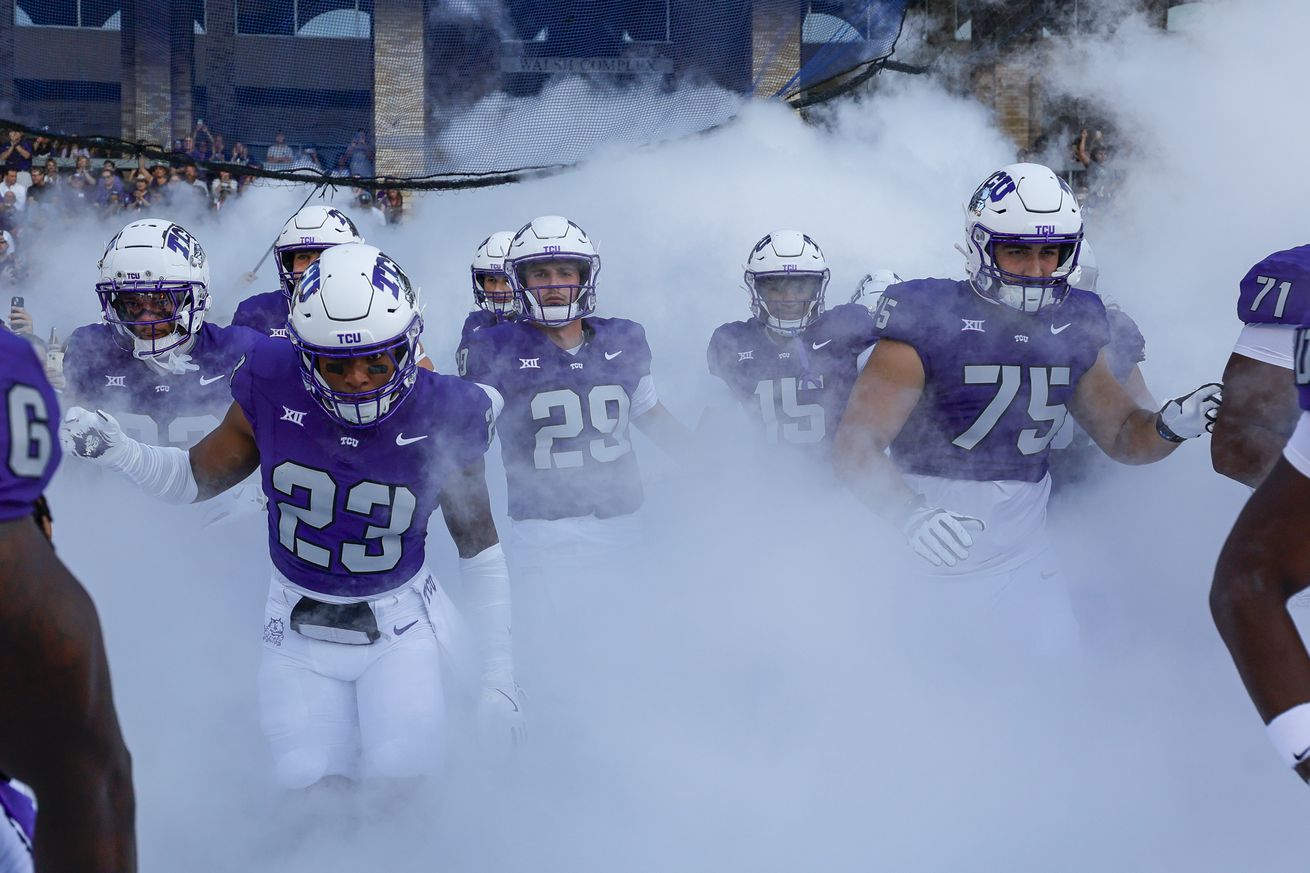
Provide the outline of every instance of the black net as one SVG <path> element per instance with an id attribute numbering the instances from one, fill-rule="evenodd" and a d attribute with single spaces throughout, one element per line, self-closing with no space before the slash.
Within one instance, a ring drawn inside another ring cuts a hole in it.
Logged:
<path id="1" fill-rule="evenodd" d="M 12 5 L 15 28 L 0 31 L 0 124 L 63 167 L 83 154 L 173 165 L 195 163 L 210 178 L 227 169 L 235 178 L 342 178 L 361 188 L 441 188 L 493 184 L 576 164 L 600 147 L 647 144 L 702 131 L 729 121 L 750 99 L 783 100 L 800 107 L 841 94 L 877 71 L 893 53 L 909 0 L 856 0 L 806 3 L 777 0 L 611 0 L 418 2 L 407 0 L 0 0 L 0 13 Z"/>

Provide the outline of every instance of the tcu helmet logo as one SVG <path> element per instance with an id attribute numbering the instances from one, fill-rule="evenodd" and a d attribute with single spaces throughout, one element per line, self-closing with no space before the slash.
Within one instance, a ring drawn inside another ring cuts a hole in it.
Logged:
<path id="1" fill-rule="evenodd" d="M 165 248 L 175 251 L 183 258 L 188 260 L 192 267 L 201 267 L 205 261 L 205 255 L 201 246 L 184 228 L 172 223 L 166 230 L 164 240 Z"/>
<path id="2" fill-rule="evenodd" d="M 320 265 L 316 260 L 303 273 L 298 284 L 298 302 L 305 303 L 320 289 L 321 284 Z"/>
<path id="3" fill-rule="evenodd" d="M 1053 225 L 1039 225 L 1035 225 L 1035 231 L 1038 236 L 1049 237 L 1055 234 L 1057 228 Z"/>
<path id="4" fill-rule="evenodd" d="M 402 290 L 411 306 L 415 305 L 415 296 L 411 285 L 397 264 L 385 254 L 379 254 L 371 279 L 373 285 L 376 289 L 391 293 L 395 299 L 399 301 Z"/>
<path id="5" fill-rule="evenodd" d="M 358 237 L 359 234 L 356 226 L 349 217 L 339 210 L 335 209 L 330 209 L 327 214 L 329 219 L 336 219 L 340 225 L 346 229 L 354 236 Z"/>
<path id="6" fill-rule="evenodd" d="M 361 333 L 357 332 L 338 332 L 336 335 L 339 342 L 344 345 L 354 344 L 358 345 L 362 342 Z"/>
<path id="7" fill-rule="evenodd" d="M 970 210 L 975 214 L 980 214 L 989 202 L 996 203 L 1017 189 L 1017 185 L 1012 178 L 1005 171 L 997 171 L 978 188 L 970 202 Z"/>

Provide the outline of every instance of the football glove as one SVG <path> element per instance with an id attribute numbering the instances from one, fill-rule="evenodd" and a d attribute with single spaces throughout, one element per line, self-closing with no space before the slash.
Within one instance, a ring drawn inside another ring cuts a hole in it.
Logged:
<path id="1" fill-rule="evenodd" d="M 1208 383 L 1190 393 L 1166 402 L 1157 415 L 1157 430 L 1161 437 L 1171 442 L 1180 442 L 1212 431 L 1222 400 L 1222 386 L 1218 383 Z"/>
<path id="2" fill-rule="evenodd" d="M 494 747 L 502 745 L 507 738 L 511 745 L 520 745 L 526 741 L 526 727 L 524 719 L 524 694 L 521 688 L 511 680 L 494 684 L 484 684 L 478 705 L 477 724 L 480 737 Z"/>
<path id="3" fill-rule="evenodd" d="M 60 444 L 64 451 L 112 469 L 120 466 L 129 451 L 129 443 L 134 441 L 124 433 L 116 418 L 102 411 L 92 411 L 75 405 L 67 411 L 59 427 Z"/>
<path id="4" fill-rule="evenodd" d="M 938 508 L 925 506 L 912 512 L 907 518 L 902 528 L 908 542 L 919 555 L 936 567 L 951 567 L 966 559 L 973 541 L 967 529 L 971 527 L 979 531 L 985 530 L 985 523 L 977 518 Z"/>

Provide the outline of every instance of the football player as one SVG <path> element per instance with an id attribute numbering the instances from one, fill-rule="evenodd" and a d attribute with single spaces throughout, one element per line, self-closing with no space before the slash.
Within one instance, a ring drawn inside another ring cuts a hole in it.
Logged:
<path id="1" fill-rule="evenodd" d="M 461 331 L 461 338 L 457 351 L 457 366 L 467 355 L 466 349 L 469 336 L 478 330 L 515 319 L 518 314 L 518 300 L 505 272 L 504 261 L 514 234 L 510 231 L 501 231 L 491 235 L 481 243 L 475 253 L 470 272 L 472 288 L 476 308 L 467 316 Z"/>
<path id="2" fill-rule="evenodd" d="M 7 703 L 0 724 L 0 769 L 30 786 L 41 798 L 41 826 L 34 847 L 37 870 L 133 871 L 136 865 L 131 763 L 117 720 L 99 622 L 91 599 L 54 553 L 39 516 L 33 523 L 40 496 L 57 467 L 60 452 L 54 435 L 59 405 L 32 347 L 24 340 L 0 329 L 0 456 L 7 460 L 0 467 L 0 631 L 3 635 L 7 668 L 0 675 L 0 694 Z M 0 824 L 0 872 L 32 870 L 33 807 L 30 798 L 8 783 L 0 785 L 0 807 L 7 821 Z"/>
<path id="3" fill-rule="evenodd" d="M 820 247 L 802 232 L 782 230 L 765 235 L 752 250 L 745 265 L 745 283 L 750 295 L 751 319 L 721 325 L 711 337 L 707 352 L 709 371 L 727 386 L 734 402 L 746 411 L 754 430 L 767 445 L 813 446 L 827 454 L 858 372 L 866 362 L 875 341 L 874 318 L 866 306 L 850 302 L 825 311 L 823 297 L 831 274 Z"/>
<path id="4" fill-rule="evenodd" d="M 668 451 L 679 454 L 685 449 L 686 432 L 659 401 L 650 372 L 651 354 L 642 325 L 626 319 L 595 317 L 596 285 L 601 261 L 588 235 L 575 223 L 557 215 L 535 218 L 514 235 L 504 264 L 519 302 L 520 318 L 470 335 L 460 371 L 466 378 L 494 388 L 505 401 L 498 425 L 508 485 L 509 514 L 521 542 L 589 542 L 621 549 L 638 536 L 633 515 L 643 503 L 643 490 L 629 430 L 630 421 Z"/>
<path id="5" fill-rule="evenodd" d="M 66 404 L 101 409 L 114 415 L 128 435 L 152 445 L 188 447 L 216 426 L 231 403 L 228 376 L 234 364 L 260 337 L 246 327 L 221 327 L 208 323 L 210 266 L 204 249 L 188 231 L 171 221 L 149 218 L 127 224 L 108 244 L 99 263 L 100 279 L 96 286 L 104 322 L 79 327 L 69 337 L 64 355 Z"/>
<path id="6" fill-rule="evenodd" d="M 1106 358 L 1108 327 L 1103 304 L 1093 293 L 1069 287 L 1083 235 L 1082 217 L 1072 190 L 1047 167 L 1016 163 L 990 175 L 966 205 L 966 281 L 922 279 L 891 286 L 885 292 L 875 319 L 881 337 L 856 385 L 836 439 L 834 460 L 868 508 L 900 527 L 913 549 L 942 574 L 985 580 L 1007 595 L 1039 594 L 1051 608 L 1049 630 L 1057 638 L 1077 633 L 1066 593 L 1052 596 L 1062 584 L 1045 538 L 1049 446 L 1070 408 L 1077 420 L 1107 455 L 1123 463 L 1149 463 L 1169 455 L 1182 442 L 1207 432 L 1221 399 L 1218 384 L 1208 384 L 1167 403 L 1157 413 L 1140 408 L 1110 371 Z"/>
<path id="7" fill-rule="evenodd" d="M 76 408 L 68 411 L 59 434 L 69 451 L 127 476 L 149 494 L 180 504 L 218 494 L 258 469 L 268 502 L 269 541 L 274 570 L 266 609 L 260 677 L 261 723 L 274 755 L 276 779 L 289 788 L 304 788 L 334 776 L 348 779 L 417 776 L 438 771 L 443 743 L 442 664 L 459 666 L 461 624 L 441 586 L 425 565 L 426 524 L 439 505 L 459 552 L 471 618 L 481 631 L 484 713 L 503 714 L 507 737 L 521 729 L 509 640 L 509 578 L 490 511 L 482 468 L 495 413 L 491 393 L 461 379 L 421 370 L 415 360 L 422 323 L 417 290 L 394 261 L 373 247 L 353 242 L 330 248 L 304 272 L 292 303 L 288 341 L 265 337 L 238 363 L 231 379 L 234 401 L 222 423 L 189 451 L 152 447 L 127 437 L 109 415 Z"/>
<path id="8" fill-rule="evenodd" d="M 1212 465 L 1217 472 L 1253 487 L 1259 484 L 1278 460 L 1281 450 L 1296 425 L 1298 410 L 1292 375 L 1292 330 L 1310 316 L 1310 244 L 1274 253 L 1253 266 L 1239 284 L 1238 317 L 1244 324 L 1225 368 L 1224 379 L 1227 402 L 1218 417 L 1211 446 Z"/>
<path id="9" fill-rule="evenodd" d="M 239 303 L 231 324 L 251 328 L 265 335 L 286 338 L 289 307 L 296 284 L 302 274 L 326 249 L 339 244 L 365 242 L 353 221 L 342 210 L 322 205 L 306 205 L 288 219 L 274 243 L 274 256 L 279 279 L 279 289 L 250 296 Z"/>
<path id="10" fill-rule="evenodd" d="M 1210 594 L 1211 613 L 1266 728 L 1267 735 L 1284 763 L 1310 782 L 1310 655 L 1287 609 L 1289 599 L 1310 585 L 1310 547 L 1304 534 L 1310 525 L 1310 332 L 1303 326 L 1294 338 L 1295 385 L 1299 395 L 1300 416 L 1289 441 L 1240 514 L 1220 554 Z"/>

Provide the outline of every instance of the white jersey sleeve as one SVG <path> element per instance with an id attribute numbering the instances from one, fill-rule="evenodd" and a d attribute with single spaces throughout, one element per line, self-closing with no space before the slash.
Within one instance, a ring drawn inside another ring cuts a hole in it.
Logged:
<path id="1" fill-rule="evenodd" d="M 1293 366 L 1293 337 L 1295 326 L 1291 325 L 1261 324 L 1245 324 L 1233 349 L 1234 353 L 1259 361 L 1291 370 Z"/>
<path id="2" fill-rule="evenodd" d="M 1310 479 L 1310 412 L 1302 411 L 1298 423 L 1283 451 L 1284 458 L 1291 464 L 1303 475 Z"/>

